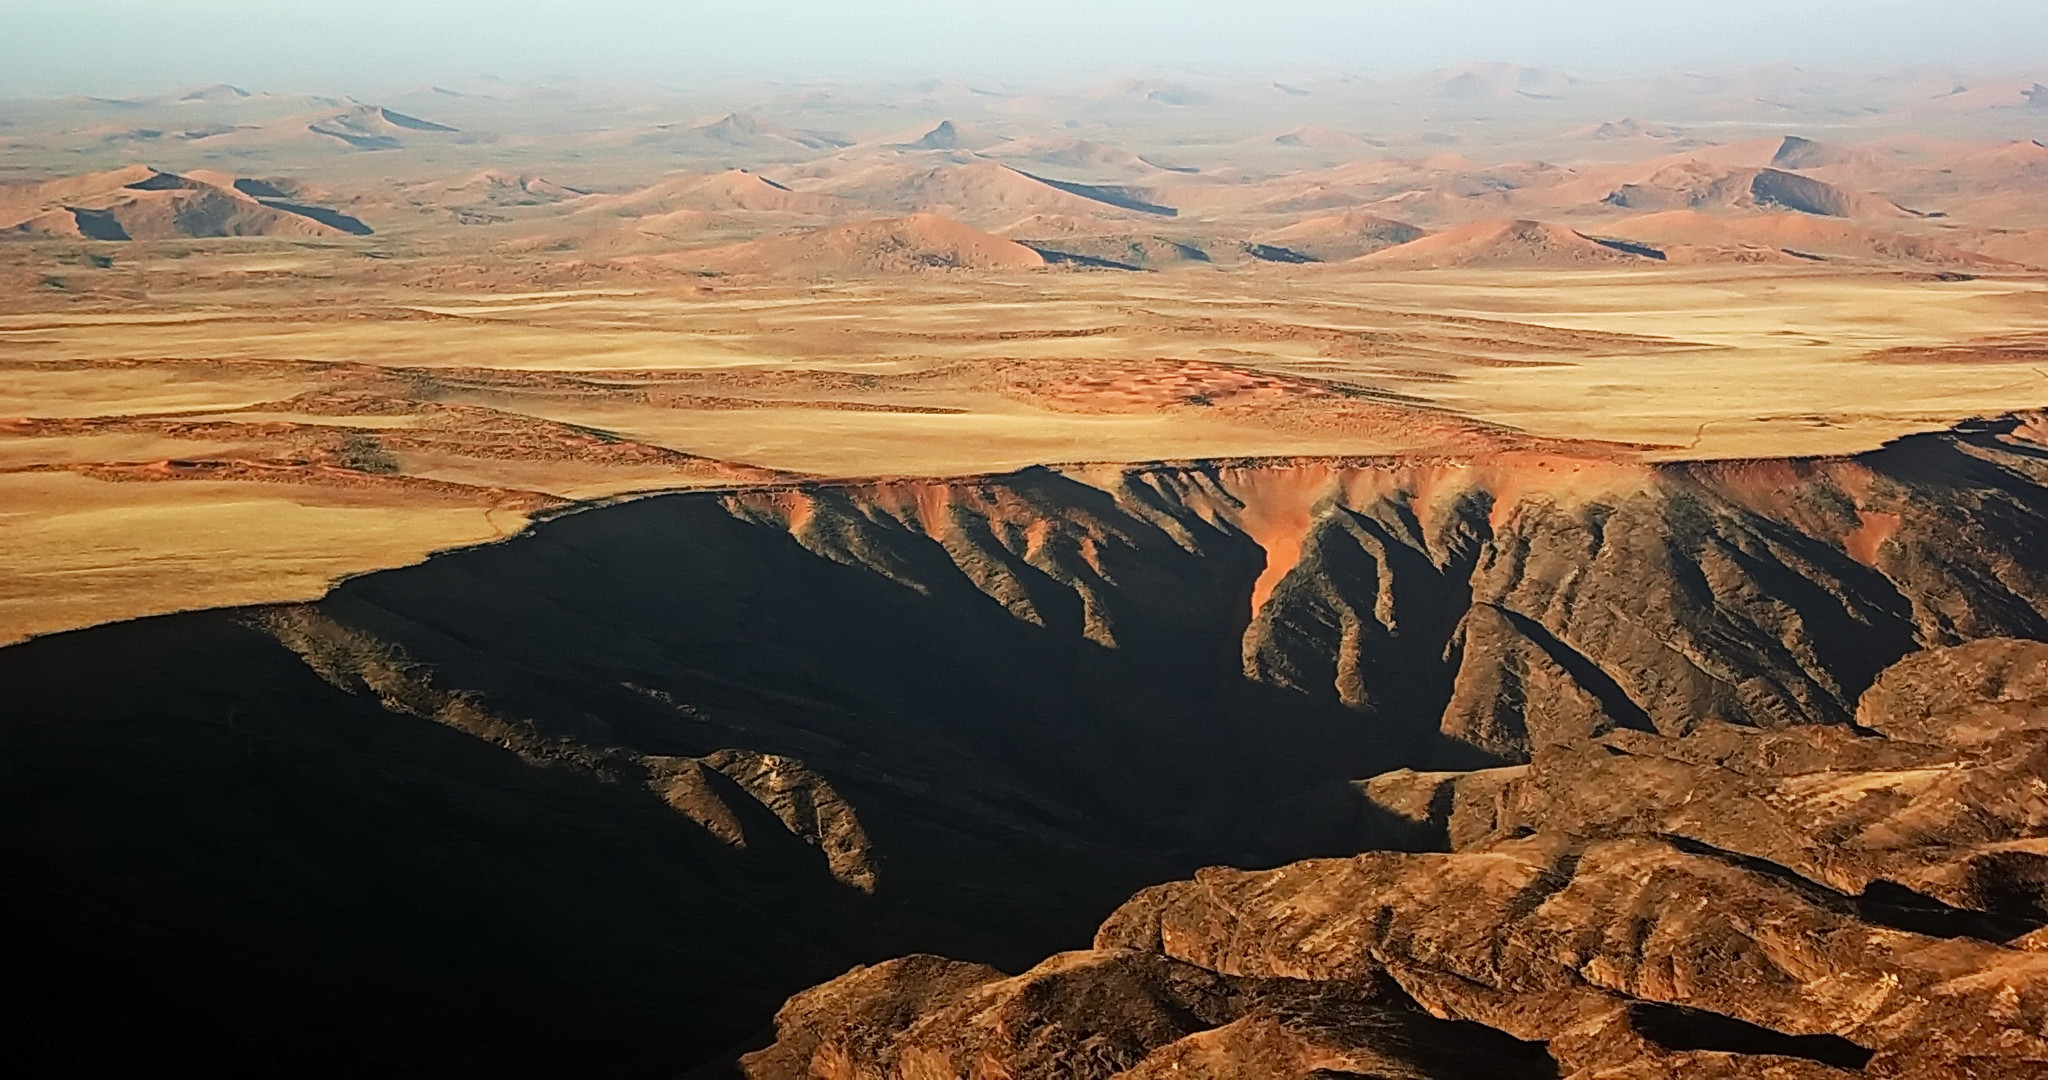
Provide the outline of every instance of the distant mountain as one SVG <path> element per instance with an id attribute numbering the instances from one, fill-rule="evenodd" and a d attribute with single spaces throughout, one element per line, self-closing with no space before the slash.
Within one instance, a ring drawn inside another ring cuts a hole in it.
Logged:
<path id="1" fill-rule="evenodd" d="M 237 236 L 332 236 L 369 234 L 370 227 L 352 216 L 295 200 L 287 193 L 264 184 L 216 175 L 205 180 L 137 165 L 125 169 L 31 184 L 0 186 L 0 236 L 77 238 L 114 241 Z"/>

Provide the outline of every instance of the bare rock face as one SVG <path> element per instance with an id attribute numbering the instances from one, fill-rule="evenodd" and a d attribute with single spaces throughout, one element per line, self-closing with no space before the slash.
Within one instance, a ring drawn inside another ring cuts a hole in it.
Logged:
<path id="1" fill-rule="evenodd" d="M 1067 954 L 1015 980 L 988 982 L 897 1026 L 953 1071 L 917 1072 L 904 1034 L 861 1058 L 862 1076 L 1275 1077 L 1673 1077 L 1779 1078 L 2048 1076 L 2048 810 L 2048 733 L 2035 725 L 2045 650 L 2035 642 L 1995 639 L 1915 654 L 1880 675 L 1857 713 L 1882 736 L 1827 725 L 1766 732 L 1711 722 L 1679 737 L 1623 728 L 1551 743 L 1529 765 L 1462 773 L 1395 772 L 1359 785 L 1368 799 L 1434 837 L 1438 852 L 1373 852 L 1254 871 L 1215 868 L 1137 893 L 1099 928 L 1092 953 Z M 1121 1052 L 1098 1059 L 1037 1057 L 969 1035 L 959 1002 L 978 993 L 1105 967 L 1147 974 L 1137 981 L 1098 981 L 1090 1008 L 1068 1009 L 1047 993 L 1016 995 L 1006 1024 L 1049 1046 L 1112 1040 Z M 811 1028 L 793 1022 L 776 1046 L 743 1062 L 749 1080 L 842 1074 L 789 1068 L 783 1042 L 806 1044 Z M 859 972 L 809 992 L 853 1016 L 866 998 Z M 1181 1035 L 1157 1018 L 1161 1001 L 1180 1002 Z"/>
<path id="2" fill-rule="evenodd" d="M 1865 921 L 1852 902 L 1706 848 L 1641 837 L 1579 843 L 1540 835 L 1443 856 L 1381 855 L 1301 864 L 1263 873 L 1206 871 L 1192 882 L 1141 894 L 1104 925 L 1099 946 L 1146 946 L 1229 975 L 1329 980 L 1386 970 L 1437 1011 L 1551 1043 L 1563 1070 L 1627 1063 L 1584 1029 L 1595 1000 L 1623 1008 L 1643 1002 L 1703 1011 L 1781 1036 L 1811 1037 L 1821 1063 L 1859 1065 L 1877 1052 L 1895 1075 L 1960 1075 L 1958 1062 L 1984 1057 L 2036 1062 L 2048 1048 L 2038 1036 L 2048 995 L 2038 956 L 1977 939 L 1916 934 Z M 1700 1048 L 1742 1053 L 1749 1048 L 1732 1039 Z"/>
<path id="3" fill-rule="evenodd" d="M 822 1077 L 869 1080 L 916 1077 L 1030 1080 L 1093 1076 L 1140 1078 L 1307 1078 L 1349 1074 L 1409 1078 L 1451 1074 L 1535 1078 L 1555 1075 L 1544 1049 L 1484 1026 L 1432 1016 L 1384 973 L 1335 983 L 1278 978 L 1227 978 L 1150 950 L 1102 948 L 1058 955 L 1016 977 L 924 956 L 856 970 L 794 998 L 777 1017 L 777 1043 L 738 1060 L 737 1073 L 749 1077 Z"/>
<path id="4" fill-rule="evenodd" d="M 1527 618 L 1487 603 L 1475 603 L 1468 611 L 1450 645 L 1460 659 L 1452 696 L 1444 711 L 1441 730 L 1450 737 L 1511 760 L 1525 758 L 1536 748 L 1609 732 L 1619 723 L 1604 702 L 1586 684 L 1600 685 L 1604 680 Z M 1617 707 L 1627 720 L 1639 720 L 1640 710 Z M 1576 676 L 1568 664 L 1581 669 Z"/>
<path id="5" fill-rule="evenodd" d="M 1857 722 L 1892 738 L 1967 747 L 1994 741 L 2007 733 L 2048 728 L 2048 644 L 2030 641 L 1986 640 L 1951 649 L 1934 650 L 1910 657 L 1886 672 L 1858 703 Z"/>
<path id="6" fill-rule="evenodd" d="M 897 1044 L 911 1025 L 977 987 L 1004 980 L 1004 973 L 985 965 L 964 963 L 930 955 L 914 955 L 860 968 L 791 998 L 776 1014 L 777 1043 L 746 1057 L 747 1070 L 774 1075 L 853 1078 L 883 1074 L 897 1057 Z"/>

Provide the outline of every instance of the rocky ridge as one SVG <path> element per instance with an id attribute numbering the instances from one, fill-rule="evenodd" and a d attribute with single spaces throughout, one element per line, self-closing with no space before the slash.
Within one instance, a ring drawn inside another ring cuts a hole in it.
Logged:
<path id="1" fill-rule="evenodd" d="M 1454 774 L 1391 773 L 1361 784 L 1374 801 L 1415 822 L 1414 853 L 1385 851 L 1251 872 L 1218 868 L 1140 892 L 1102 924 L 1091 951 L 1060 954 L 1018 976 L 930 956 L 862 968 L 793 998 L 777 1016 L 778 1041 L 722 1071 L 759 1080 L 786 1077 L 1572 1077 L 2015 1077 L 2048 1075 L 2048 712 L 2048 644 L 1996 638 L 1917 654 L 1890 669 L 1862 699 L 1863 732 L 1835 726 L 1766 731 L 1715 724 L 1677 738 L 1627 730 L 1544 748 L 1529 765 Z"/>
<path id="2" fill-rule="evenodd" d="M 1516 1023 L 1428 995 L 1410 968 L 1486 986 L 1564 994 L 1578 1017 L 1726 1051 L 1677 1009 L 1701 1009 L 1788 1038 L 1838 1038 L 1884 1062 L 1905 1052 L 1884 1009 L 1825 1032 L 1651 984 L 1695 978 L 1668 953 L 1642 954 L 1660 919 L 1605 923 L 1644 873 L 1684 896 L 1757 889 L 1796 930 L 1755 948 L 1784 970 L 1785 1002 L 1849 992 L 1812 974 L 1828 964 L 1919 988 L 1965 977 L 2035 918 L 1999 896 L 2030 895 L 2031 736 L 2004 717 L 2034 691 L 2014 660 L 1968 743 L 1925 735 L 1949 698 L 1879 673 L 1907 656 L 1987 638 L 2048 639 L 2048 460 L 2039 417 L 2017 416 L 1905 440 L 1854 459 L 1669 464 L 1514 451 L 1470 457 L 1083 466 L 968 479 L 772 484 L 631 501 L 555 518 L 510 541 L 352 580 L 313 605 L 187 613 L 52 636 L 0 651 L 11 715 L 0 727 L 0 853 L 37 885 L 5 899 L 23 947 L 7 990 L 18 1023 L 60 1030 L 79 1015 L 148 1044 L 175 1002 L 185 1057 L 239 1076 L 282 1053 L 316 1076 L 427 1066 L 455 1075 L 669 1074 L 750 1038 L 786 996 L 856 965 L 940 953 L 1014 972 L 1075 943 L 1133 893 L 1221 864 L 1280 870 L 1202 872 L 1218 888 L 1290 892 L 1274 925 L 1378 891 L 1468 888 L 1445 901 L 1499 914 L 1449 937 L 1396 907 L 1343 954 L 1215 953 L 1190 931 L 1152 946 L 1143 905 L 1209 920 L 1170 884 L 1130 902 L 1095 954 L 1063 960 L 1055 990 L 978 975 L 918 1054 L 955 1054 L 939 1033 L 983 1032 L 987 1061 L 1066 1069 L 1082 1050 L 1004 1048 L 1045 1000 L 1129 1011 L 1143 1037 L 1031 1024 L 1124 1070 L 1187 1038 L 1174 1061 L 1234 1060 L 1239 1039 L 1340 1072 L 1436 1076 L 1466 1053 L 1501 1070 L 1551 1068 L 1574 1037 L 1546 1004 Z M 875 1008 L 915 1021 L 967 974 L 921 960 Z M 901 1040 L 792 1051 L 867 1069 Z M 1713 929 L 1699 947 L 1738 957 L 1750 937 Z M 1530 945 L 1511 957 L 1491 934 L 1531 920 Z M 1808 932 L 1841 956 L 1799 959 Z"/>

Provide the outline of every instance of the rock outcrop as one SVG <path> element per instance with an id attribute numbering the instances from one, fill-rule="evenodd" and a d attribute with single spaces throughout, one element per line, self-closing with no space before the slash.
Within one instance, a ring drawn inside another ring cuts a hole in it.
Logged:
<path id="1" fill-rule="evenodd" d="M 1915 739 L 1817 727 L 1774 732 L 1713 725 L 1677 738 L 1627 730 L 1541 750 L 1531 765 L 1459 775 L 1394 774 L 1363 786 L 1405 813 L 1428 791 L 1423 816 L 1443 850 L 1306 861 L 1260 872 L 1216 868 L 1140 892 L 1103 923 L 1091 952 L 1062 954 L 1012 980 L 982 972 L 913 1003 L 871 990 L 882 968 L 860 970 L 802 994 L 778 1018 L 778 1041 L 727 1070 L 754 1080 L 794 1077 L 1474 1077 L 2014 1077 L 2048 1075 L 2048 891 L 2048 717 L 2013 705 L 2041 675 L 2040 644 L 1993 640 L 1919 653 L 1889 670 L 1864 697 L 1864 712 L 1912 719 Z M 989 1044 L 958 1019 L 975 1001 L 1018 1000 L 1002 1025 L 1031 1043 Z M 1081 973 L 1110 972 L 1089 980 L 1089 1007 L 1074 1009 L 1059 991 Z M 897 1006 L 887 1030 L 866 1021 L 880 996 Z"/>

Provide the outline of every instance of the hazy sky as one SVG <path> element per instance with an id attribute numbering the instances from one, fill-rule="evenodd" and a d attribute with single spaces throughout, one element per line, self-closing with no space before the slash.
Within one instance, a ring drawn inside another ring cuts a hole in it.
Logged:
<path id="1" fill-rule="evenodd" d="M 717 0 L 328 0 L 0 0 L 0 93 L 111 93 L 226 81 L 271 90 L 337 90 L 495 76 L 518 80 L 611 78 L 679 82 L 733 74 L 842 76 L 852 74 L 1008 75 L 1148 66 L 1412 70 L 1470 60 L 1509 60 L 1586 70 L 1722 66 L 1784 61 L 1831 66 L 1933 62 L 1982 69 L 2034 68 L 2048 55 L 2048 0 L 1385 0 Z"/>

